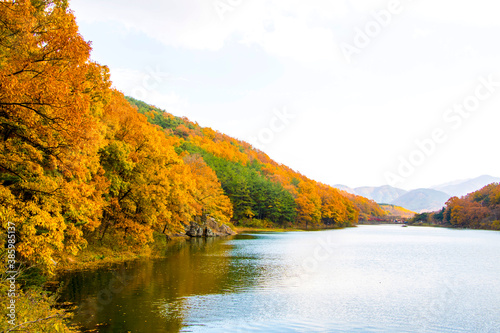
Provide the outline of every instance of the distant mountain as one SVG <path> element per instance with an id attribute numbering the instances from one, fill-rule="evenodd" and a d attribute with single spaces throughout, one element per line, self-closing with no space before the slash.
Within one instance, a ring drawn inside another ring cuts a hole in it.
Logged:
<path id="1" fill-rule="evenodd" d="M 336 184 L 338 185 L 334 185 L 333 187 L 346 192 L 352 194 L 357 194 L 354 189 L 348 186 L 340 184 Z"/>
<path id="2" fill-rule="evenodd" d="M 378 187 L 359 187 L 354 189 L 357 195 L 363 196 L 369 199 L 373 200 L 378 203 L 390 203 L 398 198 L 403 195 L 407 193 L 407 191 L 402 189 L 396 188 L 389 186 L 382 186 Z"/>
<path id="3" fill-rule="evenodd" d="M 403 195 L 391 202 L 391 204 L 403 207 L 408 209 L 412 211 L 419 212 L 433 211 L 440 210 L 444 206 L 446 202 L 450 197 L 450 195 L 446 193 L 432 189 L 416 189 L 418 190 L 413 190 Z"/>
<path id="4" fill-rule="evenodd" d="M 487 175 L 484 175 L 477 178 L 453 182 L 439 185 L 432 187 L 433 189 L 441 191 L 446 193 L 450 195 L 450 197 L 455 196 L 460 197 L 472 192 L 476 191 L 489 184 L 496 182 L 500 182 L 500 178 Z"/>
<path id="5" fill-rule="evenodd" d="M 484 175 L 473 179 L 458 180 L 435 186 L 428 189 L 420 189 L 409 191 L 389 186 L 371 187 L 360 187 L 354 188 L 344 185 L 335 185 L 334 187 L 349 193 L 365 197 L 380 204 L 386 204 L 400 206 L 415 212 L 422 212 L 433 211 L 441 209 L 449 198 L 456 196 L 460 197 L 480 189 L 489 184 L 496 182 L 500 182 L 500 178 Z"/>

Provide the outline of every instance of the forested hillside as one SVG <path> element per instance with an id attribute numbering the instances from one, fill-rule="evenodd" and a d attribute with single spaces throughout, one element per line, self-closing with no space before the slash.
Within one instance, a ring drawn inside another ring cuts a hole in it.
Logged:
<path id="1" fill-rule="evenodd" d="M 403 218 L 408 219 L 413 217 L 416 213 L 405 208 L 389 204 L 380 204 L 380 206 L 383 210 L 387 212 L 389 217 L 392 217 L 392 219 L 396 219 Z"/>
<path id="2" fill-rule="evenodd" d="M 460 228 L 487 229 L 500 230 L 500 183 L 492 183 L 475 192 L 469 194 L 460 198 L 456 197 L 452 197 L 447 201 L 445 206 L 438 212 L 418 214 L 412 219 L 411 223 L 416 224 L 427 223 Z"/>
<path id="3" fill-rule="evenodd" d="M 118 250 L 142 249 L 153 240 L 153 233 L 175 233 L 183 230 L 183 224 L 202 214 L 209 214 L 224 223 L 232 218 L 232 206 L 229 198 L 225 196 L 215 173 L 199 157 L 176 154 L 171 138 L 150 123 L 129 104 L 122 94 L 112 89 L 107 68 L 91 61 L 89 56 L 91 47 L 79 34 L 74 18 L 64 1 L 1 2 L 0 38 L 1 42 L 0 64 L 0 218 L 4 237 L 9 223 L 15 226 L 17 259 L 29 265 L 37 265 L 47 271 L 52 271 L 61 258 L 69 254 L 75 254 L 90 243 L 97 243 Z"/>
<path id="4" fill-rule="evenodd" d="M 16 226 L 16 248 L 19 258 L 29 264 L 36 264 L 48 271 L 66 254 L 75 254 L 89 244 L 99 244 L 116 249 L 139 250 L 153 241 L 153 233 L 174 234 L 184 230 L 184 225 L 199 216 L 209 215 L 221 222 L 302 227 L 306 228 L 350 226 L 369 215 L 379 216 L 385 214 L 373 201 L 340 192 L 332 187 L 311 180 L 301 174 L 273 161 L 264 153 L 253 148 L 248 144 L 129 98 L 112 89 L 108 69 L 90 60 L 91 47 L 78 32 L 78 27 L 65 1 L 1 2 L 0 39 L 0 217 L 5 232 L 9 222 Z"/>
<path id="5" fill-rule="evenodd" d="M 313 227 L 333 226 L 338 227 L 354 225 L 359 219 L 382 216 L 386 214 L 374 201 L 338 190 L 330 186 L 313 181 L 286 166 L 273 161 L 265 153 L 254 148 L 246 142 L 232 138 L 209 128 L 204 128 L 185 118 L 176 117 L 160 109 L 127 96 L 128 101 L 137 107 L 139 113 L 144 114 L 150 122 L 161 127 L 167 136 L 171 138 L 176 150 L 180 155 L 199 156 L 215 171 L 227 196 L 232 200 L 235 223 L 249 223 L 253 219 L 272 221 L 280 226 Z"/>

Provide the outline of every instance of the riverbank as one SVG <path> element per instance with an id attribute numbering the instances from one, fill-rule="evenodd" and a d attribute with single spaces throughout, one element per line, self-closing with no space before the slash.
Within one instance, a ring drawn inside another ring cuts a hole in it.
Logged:
<path id="1" fill-rule="evenodd" d="M 177 236 L 168 238 L 164 235 L 160 234 L 154 234 L 154 242 L 145 246 L 140 249 L 130 250 L 132 249 L 122 249 L 118 250 L 102 245 L 90 245 L 75 256 L 68 255 L 56 264 L 56 276 L 66 272 L 82 270 L 90 270 L 99 268 L 103 266 L 112 265 L 134 260 L 159 258 L 164 257 L 165 250 L 179 242 L 186 241 L 191 238 L 187 236 Z"/>
<path id="2" fill-rule="evenodd" d="M 134 250 L 129 248 L 119 249 L 104 245 L 91 244 L 86 248 L 79 252 L 76 256 L 70 255 L 60 259 L 56 264 L 56 280 L 58 275 L 72 271 L 89 270 L 97 269 L 104 266 L 113 265 L 129 261 L 145 259 L 165 258 L 165 253 L 168 248 L 175 245 L 180 242 L 188 241 L 193 238 L 185 235 L 178 235 L 166 237 L 165 234 L 155 233 L 154 238 L 154 242 L 143 247 L 144 248 Z M 237 234 L 257 232 L 276 232 L 280 233 L 287 232 L 298 232 L 326 230 L 328 229 L 309 229 L 309 230 L 294 228 L 276 228 L 248 227 L 233 227 L 232 229 Z"/>
<path id="3" fill-rule="evenodd" d="M 150 258 L 160 258 L 165 256 L 165 250 L 179 242 L 183 241 L 187 241 L 193 238 L 202 238 L 225 237 L 234 235 L 238 233 L 232 225 L 221 224 L 211 217 L 206 217 L 203 221 L 191 222 L 185 226 L 185 232 L 180 234 L 170 235 L 157 232 L 153 232 L 153 242 L 147 244 L 140 247 L 132 248 L 118 245 L 114 239 L 105 239 L 89 245 L 76 255 L 67 255 L 56 262 L 56 275 L 70 271 L 92 269 L 107 265 L 110 265 L 134 260 Z"/>

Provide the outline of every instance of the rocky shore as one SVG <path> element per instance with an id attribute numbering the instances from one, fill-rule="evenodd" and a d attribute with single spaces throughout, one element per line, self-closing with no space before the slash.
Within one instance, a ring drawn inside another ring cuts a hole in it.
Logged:
<path id="1" fill-rule="evenodd" d="M 217 222 L 213 217 L 207 217 L 204 222 L 198 221 L 192 221 L 187 225 L 185 225 L 185 235 L 191 237 L 220 237 L 234 235 L 237 233 L 230 228 L 230 227 L 222 223 Z"/>

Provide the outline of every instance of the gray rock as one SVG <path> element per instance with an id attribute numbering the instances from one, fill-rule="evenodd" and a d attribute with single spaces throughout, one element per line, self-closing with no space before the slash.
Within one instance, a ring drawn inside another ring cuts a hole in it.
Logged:
<path id="1" fill-rule="evenodd" d="M 207 217 L 203 223 L 199 223 L 200 219 L 195 217 L 195 221 L 191 221 L 185 228 L 186 235 L 192 237 L 220 237 L 232 235 L 236 234 L 231 228 L 224 224 L 219 224 L 215 219 L 211 217 Z"/>
<path id="2" fill-rule="evenodd" d="M 222 233 L 226 234 L 227 235 L 236 235 L 236 232 L 234 231 L 228 226 L 224 224 L 223 223 L 220 227 Z"/>
<path id="3" fill-rule="evenodd" d="M 214 237 L 219 236 L 214 230 L 208 227 L 205 227 L 205 237 Z"/>
<path id="4" fill-rule="evenodd" d="M 204 228 L 199 224 L 193 221 L 187 226 L 186 227 L 186 235 L 190 236 L 191 237 L 202 237 L 204 234 Z"/>

